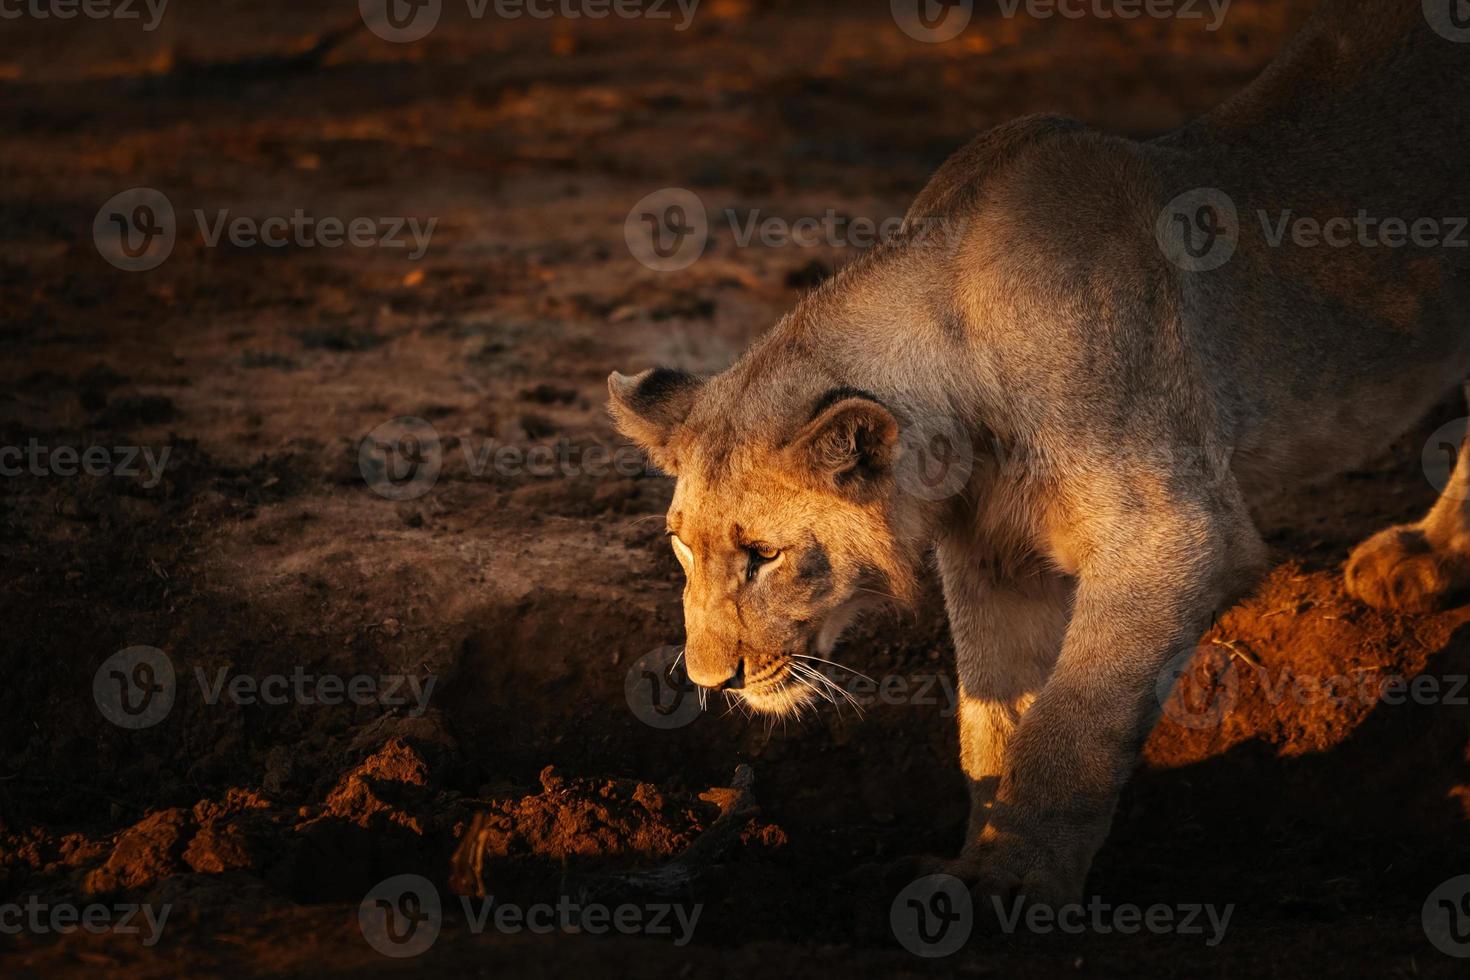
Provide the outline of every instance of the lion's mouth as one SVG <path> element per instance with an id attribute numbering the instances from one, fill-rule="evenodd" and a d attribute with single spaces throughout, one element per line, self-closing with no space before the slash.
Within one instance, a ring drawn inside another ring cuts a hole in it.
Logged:
<path id="1" fill-rule="evenodd" d="M 742 670 L 741 683 L 729 691 L 759 713 L 778 716 L 796 714 L 806 705 L 815 701 L 826 701 L 836 705 L 851 704 L 861 712 L 858 702 L 826 668 L 836 668 L 838 672 L 864 676 L 858 672 L 815 654 L 822 646 L 819 635 L 813 634 L 795 651 L 786 651 L 773 661 L 762 665 L 757 671 L 747 674 Z"/>
<path id="2" fill-rule="evenodd" d="M 784 661 L 762 673 L 758 678 L 747 678 L 745 685 L 735 692 L 745 703 L 760 713 L 778 716 L 793 714 L 804 704 L 813 699 L 813 693 L 809 688 L 798 682 L 788 662 Z"/>
<path id="3" fill-rule="evenodd" d="M 819 674 L 814 665 L 799 658 L 788 657 L 761 671 L 757 676 L 747 678 L 744 686 L 735 692 L 743 701 L 758 712 L 776 716 L 796 714 L 804 705 L 817 700 L 833 700 L 825 691 L 833 683 Z"/>

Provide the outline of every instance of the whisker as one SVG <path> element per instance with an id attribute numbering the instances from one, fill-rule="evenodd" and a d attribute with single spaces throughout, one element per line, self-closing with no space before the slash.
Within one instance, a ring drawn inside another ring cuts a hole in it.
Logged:
<path id="1" fill-rule="evenodd" d="M 821 691 L 807 679 L 807 674 L 802 670 L 798 669 L 798 664 L 788 664 L 791 669 L 791 675 L 796 680 L 799 685 L 820 696 L 826 696 L 825 692 Z"/>
<path id="2" fill-rule="evenodd" d="M 864 709 L 852 693 L 819 670 L 808 665 L 802 665 L 804 669 L 811 672 L 814 677 L 836 694 L 841 695 L 848 703 L 852 705 L 861 717 L 864 713 Z M 834 698 L 829 698 L 833 704 L 837 704 Z"/>
<path id="3" fill-rule="evenodd" d="M 850 667 L 833 661 L 811 655 L 801 654 L 793 654 L 794 657 L 802 660 L 811 661 L 828 665 L 862 678 L 872 683 L 877 683 L 874 679 L 865 674 Z"/>
<path id="4" fill-rule="evenodd" d="M 834 686 L 830 680 L 813 671 L 810 667 L 802 668 L 823 686 L 819 688 L 813 685 L 808 680 L 807 686 L 811 687 L 821 697 L 836 708 L 840 716 L 841 706 L 836 699 L 833 692 Z"/>
<path id="5" fill-rule="evenodd" d="M 888 599 L 898 603 L 902 604 L 903 600 L 893 594 L 873 589 L 862 587 L 856 587 L 854 591 L 870 594 Z"/>
<path id="6" fill-rule="evenodd" d="M 834 684 L 835 688 L 854 709 L 861 718 L 865 713 L 865 709 L 853 694 L 841 686 Z"/>
<path id="7" fill-rule="evenodd" d="M 793 676 L 797 678 L 799 682 L 819 693 L 826 693 L 817 689 L 812 682 L 816 681 L 826 685 L 830 685 L 830 681 L 809 665 L 793 663 L 789 665 Z"/>
<path id="8" fill-rule="evenodd" d="M 864 716 L 865 712 L 861 704 L 851 692 L 820 671 L 808 665 L 799 665 L 827 689 L 825 693 L 826 699 L 837 708 L 840 718 L 842 705 L 837 701 L 836 696 L 841 696 L 847 703 L 851 705 L 860 717 Z"/>

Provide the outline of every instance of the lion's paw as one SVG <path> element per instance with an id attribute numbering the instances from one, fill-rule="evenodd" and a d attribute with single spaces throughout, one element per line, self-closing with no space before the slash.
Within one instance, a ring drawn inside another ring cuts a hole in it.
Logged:
<path id="1" fill-rule="evenodd" d="M 1409 526 L 1398 526 L 1384 530 L 1360 544 L 1349 558 L 1345 568 L 1346 588 L 1352 596 L 1377 609 L 1406 613 L 1429 613 L 1449 607 L 1470 592 L 1470 560 L 1436 549 L 1420 529 Z"/>
<path id="2" fill-rule="evenodd" d="M 994 843 L 980 846 L 955 859 L 924 857 L 907 858 L 888 867 L 889 884 L 902 885 L 932 875 L 950 875 L 970 888 L 978 912 L 992 916 L 1001 911 L 1009 913 L 1018 901 L 1023 905 L 1037 904 L 1056 907 L 1080 901 L 1083 890 L 1083 876 L 1062 871 L 1059 863 L 1043 852 L 1032 848 Z"/>
<path id="3" fill-rule="evenodd" d="M 1048 854 L 1033 848 L 998 844 L 982 848 L 966 857 L 960 864 L 972 869 L 968 879 L 978 911 L 990 918 L 1003 920 L 1014 915 L 1018 907 L 1038 905 L 1056 909 L 1082 900 L 1084 875 L 1070 873 Z"/>

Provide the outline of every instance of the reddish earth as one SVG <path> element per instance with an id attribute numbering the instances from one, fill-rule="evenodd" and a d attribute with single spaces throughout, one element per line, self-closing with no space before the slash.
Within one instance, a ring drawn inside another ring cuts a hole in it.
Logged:
<path id="1" fill-rule="evenodd" d="M 976 130 L 1029 111 L 1056 110 L 1136 136 L 1165 131 L 1239 88 L 1270 58 L 1310 5 L 1238 1 L 1218 34 L 1189 23 L 979 19 L 957 42 L 919 45 L 895 30 L 884 5 L 710 1 L 687 32 L 650 21 L 466 21 L 456 8 L 427 41 L 403 46 L 355 32 L 316 63 L 284 57 L 355 17 L 352 3 L 232 5 L 171 10 L 155 33 L 104 22 L 0 22 L 0 173 L 0 446 L 168 448 L 161 478 L 24 472 L 0 480 L 0 704 L 0 903 L 147 903 L 172 909 L 156 946 L 114 933 L 0 935 L 5 974 L 378 973 L 414 970 L 536 976 L 801 974 L 1449 976 L 1464 968 L 1426 939 L 1420 909 L 1439 882 L 1470 871 L 1470 709 L 1454 678 L 1470 673 L 1470 610 L 1410 619 L 1374 613 L 1344 596 L 1339 566 L 1354 543 L 1385 524 L 1419 515 L 1434 496 L 1418 462 L 1426 434 L 1464 409 L 1450 403 L 1371 466 L 1280 502 L 1262 516 L 1278 566 L 1256 595 L 1220 617 L 1191 673 L 1195 709 L 1218 695 L 1218 724 L 1160 723 L 1088 886 L 1112 903 L 1234 903 L 1228 935 L 1215 947 L 1192 935 L 976 936 L 960 954 L 930 963 L 898 947 L 881 876 L 853 870 L 956 847 L 966 808 L 943 686 L 953 659 L 937 606 L 865 624 L 840 655 L 870 676 L 904 678 L 908 695 L 781 726 L 715 710 L 671 731 L 645 725 L 628 707 L 624 679 L 641 656 L 680 639 L 679 570 L 658 532 L 670 485 L 642 472 L 592 475 L 478 464 L 498 447 L 617 447 L 602 409 L 606 373 L 660 362 L 718 369 L 852 249 L 742 246 L 720 220 L 705 257 L 681 273 L 655 273 L 629 256 L 622 223 L 637 200 L 667 185 L 696 189 L 713 214 L 896 216 L 941 159 Z M 526 905 L 571 894 L 606 903 L 672 901 L 702 908 L 692 938 L 476 932 L 454 893 Z M 208 246 L 191 213 L 413 217 L 438 221 L 422 260 L 388 249 Z M 101 259 L 90 230 L 101 203 L 136 185 L 163 191 L 180 217 L 174 254 L 153 272 L 123 273 Z M 380 881 L 404 873 L 433 881 L 448 910 L 439 940 L 417 959 L 383 958 L 359 930 L 358 903 Z M 443 473 L 425 496 L 394 502 L 367 487 L 357 456 L 365 434 L 399 415 L 427 419 L 443 439 Z M 424 703 L 246 703 L 207 696 L 215 677 L 432 677 Z M 127 730 L 102 717 L 93 676 L 113 653 L 140 644 L 164 650 L 179 679 L 173 709 L 153 727 Z M 1389 704 L 1364 677 L 1445 678 L 1440 696 Z"/>

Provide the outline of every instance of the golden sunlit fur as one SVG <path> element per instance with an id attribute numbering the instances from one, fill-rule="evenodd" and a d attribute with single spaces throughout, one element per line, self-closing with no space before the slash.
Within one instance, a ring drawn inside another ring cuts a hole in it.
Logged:
<path id="1" fill-rule="evenodd" d="M 1332 0 L 1281 60 L 1244 94 L 1192 126 L 1149 144 L 1108 136 L 1064 118 L 1029 118 L 992 130 L 955 155 L 916 199 L 899 239 L 869 252 L 809 296 L 726 372 L 708 379 L 663 369 L 609 379 L 616 422 L 678 481 L 668 519 L 684 568 L 687 672 L 701 686 L 731 688 L 760 710 L 791 711 L 813 692 L 797 685 L 860 608 L 874 601 L 911 599 L 926 556 L 936 554 L 958 663 L 962 762 L 974 806 L 961 858 L 943 866 L 986 893 L 1059 903 L 1077 898 L 1141 744 L 1158 715 L 1160 680 L 1215 616 L 1255 582 L 1267 559 L 1250 507 L 1268 494 L 1354 466 L 1401 434 L 1470 371 L 1470 263 L 1460 251 L 1418 248 L 1305 248 L 1267 240 L 1255 214 L 1470 216 L 1470 101 L 1460 97 L 1470 51 L 1431 32 L 1416 4 Z M 1348 563 L 1351 592 L 1375 604 L 1413 610 L 1451 602 L 1470 580 L 1470 464 L 1463 455 L 1454 483 L 1426 522 L 1374 537 Z M 1218 269 L 1188 272 L 1165 255 L 1156 230 L 1167 203 L 1193 188 L 1219 188 L 1240 211 L 1238 251 Z"/>

